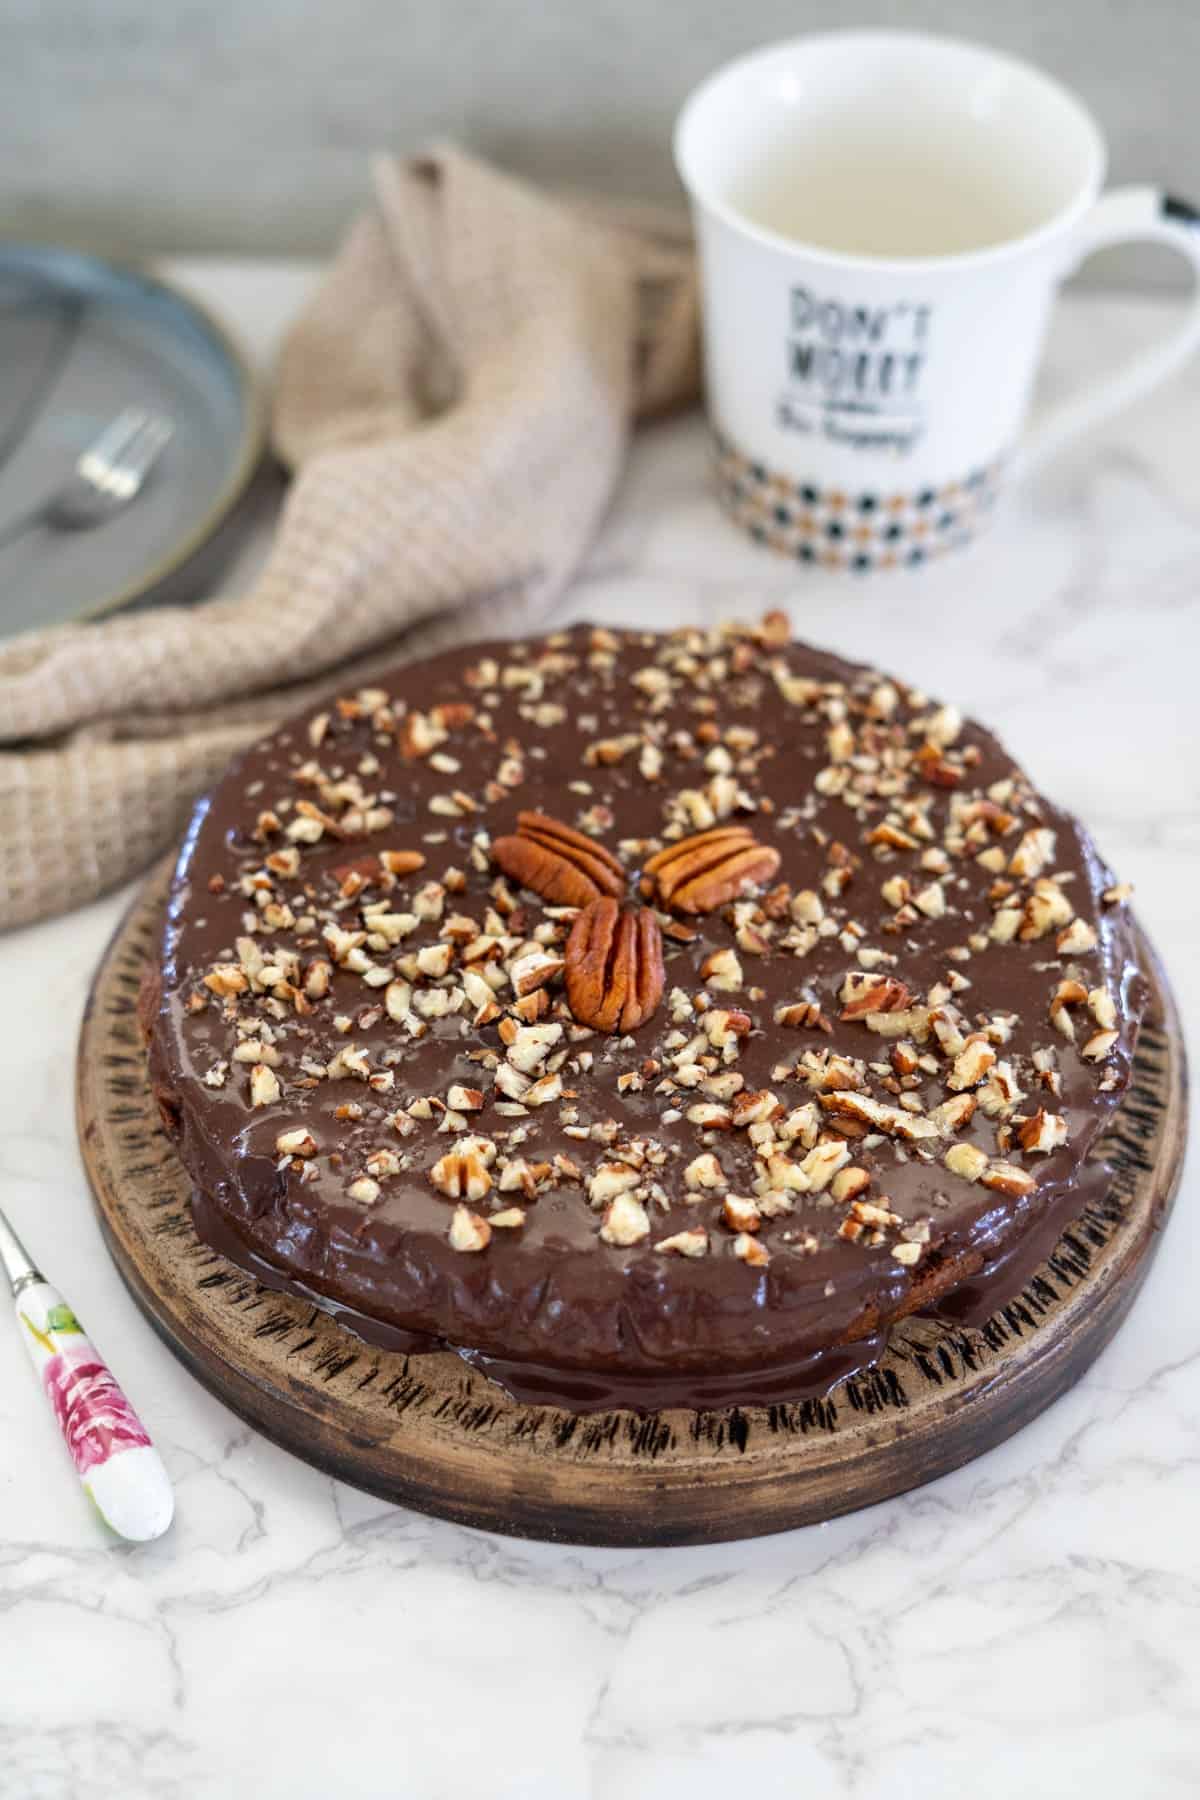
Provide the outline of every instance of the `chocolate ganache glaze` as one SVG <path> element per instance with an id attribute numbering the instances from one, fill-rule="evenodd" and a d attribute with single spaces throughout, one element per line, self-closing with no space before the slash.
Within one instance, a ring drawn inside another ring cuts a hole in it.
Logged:
<path id="1" fill-rule="evenodd" d="M 1037 794 L 991 734 L 898 681 L 789 641 L 785 619 L 660 635 L 589 628 L 448 652 L 310 710 L 246 752 L 196 811 L 176 868 L 147 1014 L 153 1083 L 194 1188 L 200 1235 L 265 1280 L 316 1300 L 369 1340 L 413 1351 L 451 1347 L 519 1397 L 575 1407 L 705 1405 L 814 1393 L 878 1354 L 890 1323 L 920 1307 L 996 1304 L 1020 1286 L 1087 1198 L 1087 1154 L 1127 1083 L 1143 996 L 1124 899 L 1084 830 Z"/>

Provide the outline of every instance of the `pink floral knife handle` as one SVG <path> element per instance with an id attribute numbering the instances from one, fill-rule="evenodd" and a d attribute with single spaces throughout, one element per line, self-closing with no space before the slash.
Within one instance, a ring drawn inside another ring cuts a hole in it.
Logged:
<path id="1" fill-rule="evenodd" d="M 173 1518 L 173 1494 L 165 1467 L 120 1387 L 60 1293 L 43 1279 L 0 1212 L 0 1263 L 8 1274 L 15 1295 L 17 1323 L 82 1484 L 110 1528 L 126 1539 L 145 1542 L 164 1534 Z"/>

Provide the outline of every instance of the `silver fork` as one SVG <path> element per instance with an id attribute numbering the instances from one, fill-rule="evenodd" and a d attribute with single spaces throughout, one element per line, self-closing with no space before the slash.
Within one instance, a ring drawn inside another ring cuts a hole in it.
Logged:
<path id="1" fill-rule="evenodd" d="M 112 517 L 138 495 L 152 467 L 173 435 L 173 424 L 167 417 L 130 407 L 121 412 L 81 454 L 67 480 L 40 505 L 0 529 L 0 548 L 38 525 L 61 529 L 89 529 Z"/>

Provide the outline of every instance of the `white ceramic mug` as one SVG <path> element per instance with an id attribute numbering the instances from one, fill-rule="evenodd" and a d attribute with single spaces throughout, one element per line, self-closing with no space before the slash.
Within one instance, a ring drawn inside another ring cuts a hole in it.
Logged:
<path id="1" fill-rule="evenodd" d="M 752 54 L 714 74 L 686 102 L 674 134 L 677 166 L 691 196 L 701 263 L 708 405 L 717 440 L 721 490 L 729 510 L 756 538 L 803 561 L 864 570 L 923 560 L 970 536 L 1003 476 L 1056 448 L 1167 376 L 1200 342 L 1200 299 L 1166 341 L 1052 410 L 1030 435 L 1021 435 L 1049 312 L 1059 283 L 1094 249 L 1131 240 L 1164 240 L 1200 266 L 1200 213 L 1151 186 L 1128 186 L 1100 194 L 1107 155 L 1099 127 L 1077 99 L 1039 70 L 985 48 L 919 33 L 854 31 L 805 37 Z"/>

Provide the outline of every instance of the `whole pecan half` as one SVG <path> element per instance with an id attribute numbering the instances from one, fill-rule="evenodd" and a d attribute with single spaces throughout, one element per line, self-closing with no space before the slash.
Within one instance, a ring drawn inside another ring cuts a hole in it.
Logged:
<path id="1" fill-rule="evenodd" d="M 577 1023 L 606 1032 L 629 1032 L 637 1029 L 652 1016 L 662 997 L 665 980 L 660 925 L 652 912 L 645 908 L 624 909 L 609 895 L 588 904 L 575 921 L 565 949 L 565 981 L 568 1004 Z"/>
<path id="2" fill-rule="evenodd" d="M 497 838 L 492 846 L 492 859 L 507 875 L 552 904 L 584 906 L 604 895 L 617 896 L 624 892 L 627 877 L 624 867 L 603 845 L 555 819 L 532 810 L 519 813 L 517 834 Z"/>
<path id="3" fill-rule="evenodd" d="M 776 849 L 760 844 L 746 825 L 725 825 L 695 834 L 671 844 L 648 860 L 643 871 L 642 892 L 663 906 L 691 914 L 704 914 L 742 895 L 748 888 L 769 882 L 780 868 L 780 854 Z"/>

